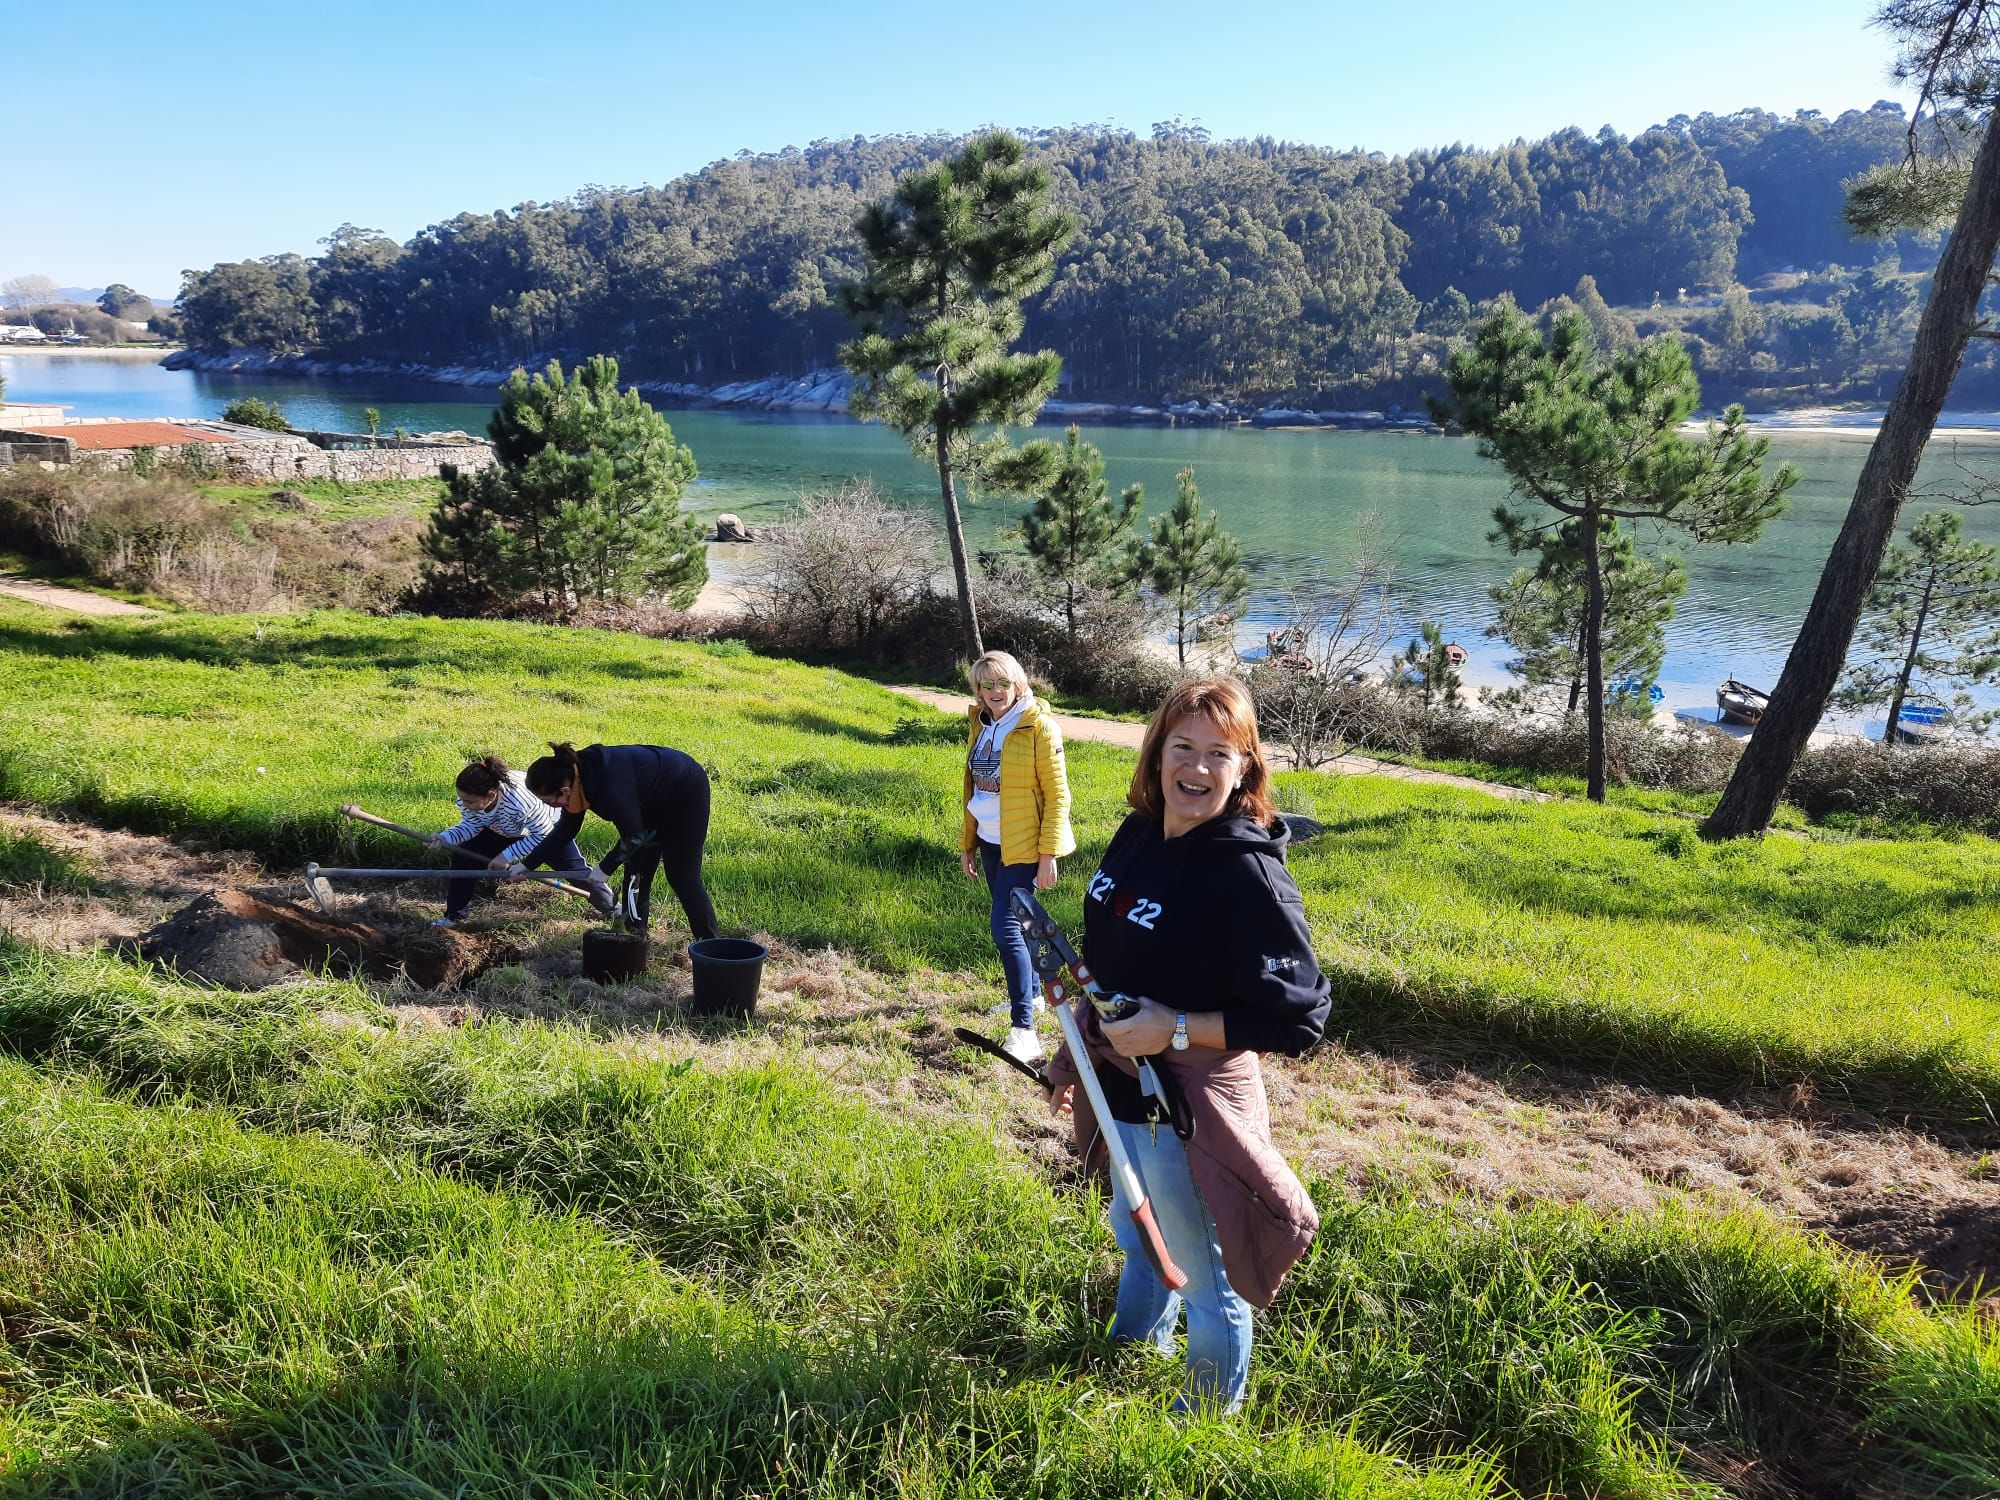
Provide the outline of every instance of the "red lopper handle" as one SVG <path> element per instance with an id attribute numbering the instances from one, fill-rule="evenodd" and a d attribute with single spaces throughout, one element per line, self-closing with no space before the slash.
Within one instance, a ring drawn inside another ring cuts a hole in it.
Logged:
<path id="1" fill-rule="evenodd" d="M 1176 1266 L 1169 1255 L 1165 1241 L 1152 1212 L 1149 1200 L 1142 1200 L 1132 1209 L 1131 1218 L 1140 1235 L 1141 1244 L 1156 1273 L 1168 1290 L 1177 1291 L 1187 1284 L 1188 1276 Z"/>

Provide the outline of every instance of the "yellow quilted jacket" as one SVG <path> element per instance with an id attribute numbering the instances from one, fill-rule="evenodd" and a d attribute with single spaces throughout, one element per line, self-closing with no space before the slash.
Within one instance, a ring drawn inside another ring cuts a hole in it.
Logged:
<path id="1" fill-rule="evenodd" d="M 1032 699 L 1002 744 L 1000 774 L 1000 843 L 1002 864 L 1033 864 L 1043 855 L 1063 858 L 1076 848 L 1069 816 L 1071 801 L 1060 731 L 1044 701 Z M 971 800 L 972 780 L 969 759 L 982 727 L 980 708 L 975 704 L 968 709 L 968 746 L 961 807 Z M 977 846 L 977 824 L 970 811 L 964 813 L 960 850 L 971 853 Z"/>

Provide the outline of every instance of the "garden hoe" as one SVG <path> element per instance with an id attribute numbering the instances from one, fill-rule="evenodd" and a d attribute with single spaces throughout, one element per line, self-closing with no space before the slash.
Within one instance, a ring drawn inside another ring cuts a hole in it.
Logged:
<path id="1" fill-rule="evenodd" d="M 308 891 L 317 907 L 327 916 L 338 916 L 338 908 L 330 879 L 445 880 L 460 878 L 503 880 L 510 877 L 489 870 L 428 867 L 418 868 L 328 868 L 309 862 L 305 867 L 305 879 Z M 523 877 L 562 892 L 593 899 L 589 889 L 570 883 L 555 873 L 529 872 Z"/>

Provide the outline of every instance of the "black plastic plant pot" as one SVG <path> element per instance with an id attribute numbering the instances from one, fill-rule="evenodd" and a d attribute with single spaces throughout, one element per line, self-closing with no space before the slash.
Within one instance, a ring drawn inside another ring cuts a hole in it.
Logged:
<path id="1" fill-rule="evenodd" d="M 646 934 L 625 933 L 599 928 L 586 932 L 582 946 L 583 976 L 597 983 L 614 984 L 629 982 L 643 974 L 649 958 L 650 944 Z"/>
<path id="2" fill-rule="evenodd" d="M 748 1019 L 753 1013 L 768 949 L 752 940 L 733 938 L 714 938 L 693 942 L 688 949 L 692 965 L 691 1012 L 702 1015 L 732 1015 Z"/>

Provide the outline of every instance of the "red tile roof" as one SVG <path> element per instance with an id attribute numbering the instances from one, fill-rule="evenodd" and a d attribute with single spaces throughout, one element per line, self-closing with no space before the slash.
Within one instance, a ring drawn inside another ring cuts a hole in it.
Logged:
<path id="1" fill-rule="evenodd" d="M 173 446 L 206 443 L 227 444 L 236 440 L 225 435 L 160 421 L 130 421 L 122 422 L 65 424 L 60 426 L 30 427 L 17 430 L 70 439 L 79 450 L 121 449 L 142 446 Z"/>

